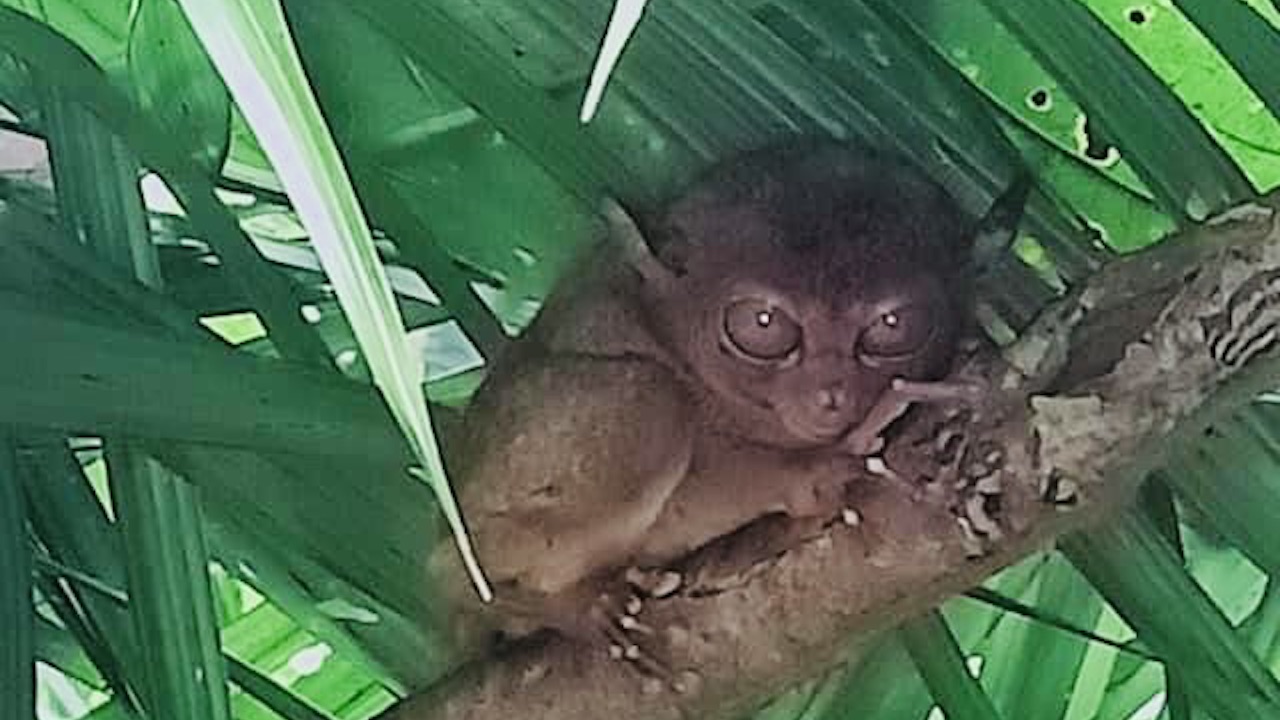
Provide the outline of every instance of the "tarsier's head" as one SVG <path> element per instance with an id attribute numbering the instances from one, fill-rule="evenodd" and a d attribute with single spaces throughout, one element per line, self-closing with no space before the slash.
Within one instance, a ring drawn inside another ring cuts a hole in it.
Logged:
<path id="1" fill-rule="evenodd" d="M 802 447 L 833 443 L 858 424 L 894 378 L 933 379 L 946 372 L 970 312 L 969 259 L 975 225 L 940 187 L 902 161 L 839 145 L 813 145 L 751 154 L 713 170 L 672 203 L 647 229 L 646 235 L 658 253 L 649 278 L 662 284 L 657 305 L 665 331 L 689 368 L 708 389 L 717 412 L 756 439 L 783 446 Z"/>

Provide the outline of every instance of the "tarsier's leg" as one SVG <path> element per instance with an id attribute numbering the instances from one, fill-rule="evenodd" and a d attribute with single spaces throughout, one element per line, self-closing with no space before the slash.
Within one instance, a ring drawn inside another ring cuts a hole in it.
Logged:
<path id="1" fill-rule="evenodd" d="M 877 454 L 884 445 L 883 432 L 907 411 L 914 402 L 955 402 L 974 403 L 982 397 L 983 389 L 980 384 L 973 382 L 945 381 L 923 382 L 896 378 L 868 412 L 860 424 L 851 431 L 845 440 L 845 446 L 855 455 L 864 456 Z"/>

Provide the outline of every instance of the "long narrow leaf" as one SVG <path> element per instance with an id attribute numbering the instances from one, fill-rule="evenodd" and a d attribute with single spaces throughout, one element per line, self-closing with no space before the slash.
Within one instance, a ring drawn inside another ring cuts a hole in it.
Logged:
<path id="1" fill-rule="evenodd" d="M 1280 705 L 1280 685 L 1252 653 L 1200 587 L 1187 574 L 1173 550 L 1145 516 L 1129 510 L 1104 527 L 1070 536 L 1061 544 L 1066 555 L 1101 592 L 1152 649 L 1178 670 L 1180 679 L 1193 688 L 1199 701 L 1217 717 L 1266 717 L 1275 715 Z"/>
<path id="2" fill-rule="evenodd" d="M 31 559 L 24 514 L 24 505 L 19 488 L 14 448 L 10 437 L 0 434 L 0 716 L 8 718 L 34 717 L 35 709 L 34 648 L 34 610 L 32 606 Z"/>
<path id="3" fill-rule="evenodd" d="M 80 465 L 72 455 L 63 437 L 51 435 L 27 438 L 21 477 L 25 494 L 30 503 L 29 519 L 36 537 L 52 559 L 62 567 L 72 567 L 95 578 L 95 587 L 124 588 L 125 583 L 117 528 L 107 518 Z M 136 666 L 138 653 L 133 628 L 118 594 L 109 595 L 95 590 L 82 593 L 83 585 L 63 583 L 46 574 L 40 588 L 62 622 L 76 639 L 112 689 L 116 697 L 130 708 L 137 709 L 139 693 L 127 670 Z"/>
<path id="4" fill-rule="evenodd" d="M 240 0 L 180 0 L 188 18 L 263 145 L 301 217 L 370 366 L 371 373 L 423 468 L 421 475 L 430 484 L 453 531 L 466 566 L 482 598 L 492 597 L 476 559 L 448 482 L 428 414 L 419 364 L 414 362 L 405 339 L 404 326 L 362 212 L 333 141 L 302 70 L 278 3 Z"/>
<path id="5" fill-rule="evenodd" d="M 116 440 L 108 448 L 112 494 L 119 519 L 130 590 L 129 607 L 137 633 L 143 662 L 128 669 L 144 676 L 144 706 L 156 717 L 222 720 L 230 718 L 225 669 L 213 610 L 203 525 L 194 487 L 146 455 L 139 446 Z"/>
<path id="6" fill-rule="evenodd" d="M 143 705 L 156 717 L 184 717 L 193 720 L 229 720 L 229 702 L 212 597 L 201 515 L 194 488 L 184 479 L 167 470 L 135 444 L 118 436 L 104 440 L 111 466 L 110 479 L 117 520 L 120 524 L 129 584 L 129 609 L 143 663 L 125 667 L 136 687 L 143 688 Z M 58 200 L 64 214 L 100 261 L 121 274 L 156 288 L 160 281 L 159 261 L 151 237 L 137 179 L 139 167 L 134 155 L 92 114 L 55 91 L 46 107 L 50 121 L 49 137 Z"/>
<path id="7" fill-rule="evenodd" d="M 232 657 L 227 657 L 230 676 L 235 683 L 275 711 L 280 716 L 289 720 L 332 720 L 333 716 L 314 707 L 286 688 L 281 686 L 251 666 Z"/>
<path id="8" fill-rule="evenodd" d="M 212 183 L 188 159 L 182 148 L 168 140 L 169 134 L 143 115 L 110 83 L 107 76 L 83 50 L 26 13 L 0 5 L 0 47 L 38 70 L 40 81 L 58 89 L 63 96 L 83 104 L 139 155 L 143 163 L 163 176 L 229 271 L 230 278 L 252 302 L 282 353 L 292 359 L 330 366 L 328 352 L 298 313 L 298 303 L 286 278 L 264 261 L 227 209 L 217 200 Z"/>
<path id="9" fill-rule="evenodd" d="M 1223 2 L 1219 0 L 1175 0 L 1174 4 L 1197 26 L 1235 68 L 1274 115 L 1280 116 L 1280 86 L 1274 70 L 1280 62 L 1280 33 L 1259 13 L 1244 2 Z"/>
<path id="10" fill-rule="evenodd" d="M 597 202 L 603 190 L 639 206 L 649 204 L 658 197 L 657 188 L 637 187 L 635 182 L 625 182 L 636 170 L 602 141 L 573 124 L 573 107 L 557 105 L 542 88 L 534 87 L 511 68 L 506 59 L 482 44 L 440 6 L 410 0 L 365 0 L 356 4 L 338 0 L 285 0 L 292 12 L 315 12 L 315 6 L 348 11 L 364 17 L 411 58 L 443 81 L 516 143 L 524 148 L 571 192 L 588 203 Z"/>
<path id="11" fill-rule="evenodd" d="M 1240 169 L 1167 86 L 1081 3 L 1074 0 L 981 0 L 1023 43 L 1085 107 L 1091 119 L 1115 142 L 1169 214 L 1199 220 L 1233 202 L 1252 196 L 1254 190 Z M 1096 72 L 1097 67 L 1107 67 L 1107 73 Z"/>
<path id="12" fill-rule="evenodd" d="M 968 670 L 963 653 L 941 614 L 935 610 L 924 616 L 904 623 L 898 631 L 904 645 L 929 689 L 948 717 L 963 718 L 974 720 L 997 720 L 1000 716 L 981 686 Z"/>

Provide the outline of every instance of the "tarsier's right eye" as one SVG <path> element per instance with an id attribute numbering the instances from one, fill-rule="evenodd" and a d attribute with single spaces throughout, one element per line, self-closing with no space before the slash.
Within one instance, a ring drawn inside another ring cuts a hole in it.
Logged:
<path id="1" fill-rule="evenodd" d="M 764 299 L 750 298 L 735 301 L 725 308 L 723 323 L 724 335 L 734 348 L 748 357 L 760 360 L 780 360 L 788 356 L 799 346 L 802 334 L 800 325 L 790 316 L 775 304 Z"/>
<path id="2" fill-rule="evenodd" d="M 916 352 L 928 342 L 936 330 L 936 321 L 926 305 L 908 305 L 884 312 L 876 320 L 863 334 L 859 341 L 859 350 L 865 356 L 882 359 L 889 359 L 907 357 Z"/>

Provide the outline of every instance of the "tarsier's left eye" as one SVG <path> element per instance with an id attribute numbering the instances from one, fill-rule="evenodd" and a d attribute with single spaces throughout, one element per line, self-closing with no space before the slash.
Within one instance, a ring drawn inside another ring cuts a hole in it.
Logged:
<path id="1" fill-rule="evenodd" d="M 724 337 L 741 353 L 758 360 L 780 360 L 791 354 L 800 344 L 802 332 L 799 324 L 783 310 L 767 300 L 755 298 L 735 301 L 725 308 L 723 320 Z"/>
<path id="2" fill-rule="evenodd" d="M 890 358 L 909 355 L 923 347 L 933 334 L 935 327 L 934 318 L 926 306 L 915 305 L 901 307 L 883 312 L 862 334 L 858 342 L 858 350 L 860 354 L 878 358 Z"/>

